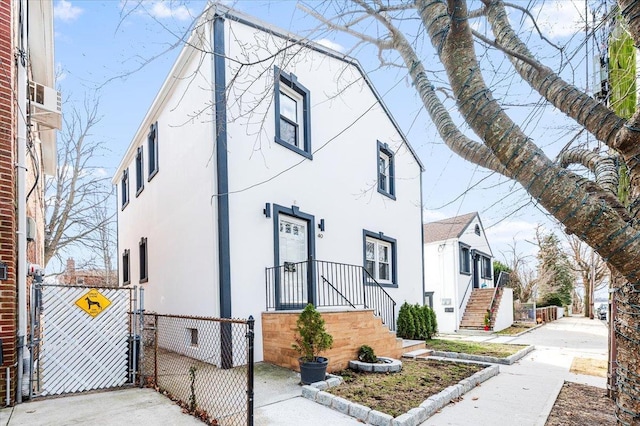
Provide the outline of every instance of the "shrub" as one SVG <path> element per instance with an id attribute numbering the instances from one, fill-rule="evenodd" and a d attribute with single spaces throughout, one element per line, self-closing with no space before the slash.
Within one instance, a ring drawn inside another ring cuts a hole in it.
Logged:
<path id="1" fill-rule="evenodd" d="M 295 339 L 297 341 L 292 346 L 301 356 L 304 362 L 313 362 L 317 360 L 319 353 L 331 348 L 333 343 L 333 339 L 331 335 L 326 332 L 324 320 L 312 304 L 308 304 L 300 314 L 296 324 L 296 329 L 297 335 Z"/>
<path id="2" fill-rule="evenodd" d="M 400 308 L 398 315 L 397 330 L 397 335 L 402 338 L 411 339 L 415 332 L 415 327 L 411 306 L 406 301 Z"/>
<path id="3" fill-rule="evenodd" d="M 414 305 L 410 305 L 405 302 L 401 307 L 398 314 L 398 320 L 397 335 L 402 338 L 409 339 L 422 340 L 431 339 L 437 332 L 437 322 L 435 312 L 429 306 L 422 306 L 418 304 Z"/>
<path id="4" fill-rule="evenodd" d="M 425 321 L 425 330 L 424 339 L 431 339 L 434 334 L 431 316 L 431 308 L 425 305 L 421 307 L 420 308 L 422 312 L 421 313 Z"/>
<path id="5" fill-rule="evenodd" d="M 362 362 L 369 363 L 375 363 L 377 362 L 377 358 L 375 354 L 373 348 L 369 347 L 371 346 L 364 345 L 362 346 L 361 346 L 358 352 L 358 360 Z"/>
<path id="6" fill-rule="evenodd" d="M 426 318 L 421 311 L 421 306 L 418 304 L 416 304 L 411 307 L 412 313 L 414 317 L 415 328 L 414 339 L 426 339 L 427 326 L 426 322 Z"/>

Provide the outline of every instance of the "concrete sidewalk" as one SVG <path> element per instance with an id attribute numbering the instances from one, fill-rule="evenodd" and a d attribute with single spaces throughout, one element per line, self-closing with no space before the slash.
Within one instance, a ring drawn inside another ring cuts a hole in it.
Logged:
<path id="1" fill-rule="evenodd" d="M 464 395 L 462 401 L 447 406 L 422 424 L 426 426 L 454 425 L 475 426 L 506 425 L 531 426 L 544 424 L 564 380 L 604 387 L 607 379 L 596 377 L 571 374 L 569 370 L 574 357 L 607 359 L 607 327 L 600 321 L 575 316 L 562 318 L 516 338 L 492 335 L 478 336 L 466 336 L 458 334 L 458 338 L 494 342 L 528 344 L 536 345 L 536 350 L 512 366 L 500 366 L 500 374 Z M 200 421 L 181 412 L 180 408 L 166 397 L 150 389 L 131 388 L 113 391 L 39 400 L 0 410 L 0 426 L 36 425 L 59 426 L 84 423 L 107 425 L 203 425 Z M 255 378 L 255 425 L 349 426 L 361 423 L 352 418 L 301 397 L 298 374 L 288 370 L 263 364 L 257 364 Z"/>
<path id="2" fill-rule="evenodd" d="M 518 362 L 510 366 L 500 366 L 500 374 L 464 395 L 460 402 L 449 405 L 423 423 L 422 426 L 459 425 L 469 426 L 500 425 L 516 425 L 523 426 L 544 425 L 564 380 L 606 388 L 606 378 L 569 373 L 574 357 L 601 359 L 607 360 L 607 327 L 602 321 L 576 316 L 560 318 L 517 338 L 492 336 L 479 339 L 477 335 L 468 338 L 472 340 L 504 343 L 533 344 L 537 349 Z"/>
<path id="3" fill-rule="evenodd" d="M 165 396 L 151 389 L 130 388 L 107 391 L 95 392 L 69 396 L 38 399 L 8 408 L 0 409 L 0 426 L 64 426 L 74 424 L 96 424 L 108 426 L 131 425 L 150 425 L 195 426 L 204 424 L 195 418 L 182 412 L 181 408 Z M 254 383 L 254 425 L 300 425 L 319 426 L 323 425 L 352 426 L 360 423 L 352 418 L 301 397 L 300 375 L 292 371 L 268 364 L 258 363 L 255 368 Z"/>

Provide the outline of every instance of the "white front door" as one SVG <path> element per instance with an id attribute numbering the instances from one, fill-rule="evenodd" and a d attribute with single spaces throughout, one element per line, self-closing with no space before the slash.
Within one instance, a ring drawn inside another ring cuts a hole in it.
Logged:
<path id="1" fill-rule="evenodd" d="M 307 302 L 307 282 L 308 238 L 308 222 L 289 216 L 281 214 L 279 217 L 279 266 L 281 267 L 280 292 L 280 304 L 302 304 Z"/>

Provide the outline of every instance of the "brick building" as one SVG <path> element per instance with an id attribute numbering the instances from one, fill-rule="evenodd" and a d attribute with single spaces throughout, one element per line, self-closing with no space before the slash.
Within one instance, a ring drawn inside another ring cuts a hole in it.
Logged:
<path id="1" fill-rule="evenodd" d="M 107 271 L 103 269 L 93 268 L 76 268 L 76 264 L 74 258 L 67 258 L 65 271 L 60 275 L 59 280 L 61 284 L 84 286 L 109 287 L 118 287 L 117 275 L 117 271 Z"/>
<path id="2" fill-rule="evenodd" d="M 20 346 L 21 336 L 26 335 L 28 285 L 27 264 L 44 264 L 44 175 L 55 173 L 56 159 L 55 130 L 60 128 L 61 117 L 58 94 L 54 89 L 53 8 L 52 1 L 0 0 L 0 335 L 3 359 L 0 366 L 0 393 L 3 397 L 0 406 L 5 405 L 7 371 L 10 377 L 9 405 L 19 399 L 17 384 Z"/>

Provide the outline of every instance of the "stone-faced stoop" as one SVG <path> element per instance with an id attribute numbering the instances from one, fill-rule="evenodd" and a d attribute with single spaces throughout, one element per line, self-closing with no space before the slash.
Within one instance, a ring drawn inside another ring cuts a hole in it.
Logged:
<path id="1" fill-rule="evenodd" d="M 437 357 L 468 360 L 477 362 L 498 364 L 511 365 L 522 358 L 535 349 L 536 348 L 532 345 L 525 347 L 513 355 L 503 358 L 462 353 L 441 351 L 433 351 L 432 356 Z"/>
<path id="2" fill-rule="evenodd" d="M 389 415 L 331 394 L 322 390 L 335 386 L 334 383 L 341 383 L 342 379 L 338 376 L 334 376 L 337 380 L 330 379 L 302 387 L 302 396 L 306 398 L 341 412 L 373 426 L 416 426 L 422 423 L 440 409 L 469 391 L 479 384 L 498 374 L 499 370 L 499 365 L 485 365 L 484 369 L 461 381 L 457 384 L 448 387 L 437 394 L 431 396 L 417 407 L 395 418 Z M 477 363 L 472 361 L 452 361 L 445 358 L 444 361 L 455 362 L 467 362 Z"/>

